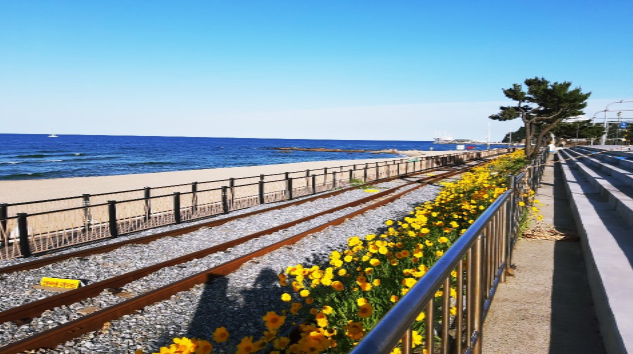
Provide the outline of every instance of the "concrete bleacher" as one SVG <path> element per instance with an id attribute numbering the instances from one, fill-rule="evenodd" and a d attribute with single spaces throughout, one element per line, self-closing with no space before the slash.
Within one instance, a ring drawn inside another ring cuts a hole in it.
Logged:
<path id="1" fill-rule="evenodd" d="M 560 149 L 556 157 L 565 175 L 567 193 L 571 204 L 577 228 L 580 234 L 590 287 L 606 349 L 610 353 L 633 353 L 633 166 L 627 162 L 633 162 L 633 153 L 618 150 L 616 155 L 603 149 L 583 147 L 583 149 Z"/>

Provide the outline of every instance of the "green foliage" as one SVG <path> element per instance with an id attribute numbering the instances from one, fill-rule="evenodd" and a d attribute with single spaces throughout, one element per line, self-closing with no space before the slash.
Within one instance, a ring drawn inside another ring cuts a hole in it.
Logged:
<path id="1" fill-rule="evenodd" d="M 569 122 L 561 122 L 551 130 L 556 136 L 567 139 L 582 138 L 598 138 L 604 134 L 604 126 L 599 124 L 591 124 L 591 120 L 581 120 L 583 121 Z"/>
<path id="2" fill-rule="evenodd" d="M 521 118 L 524 124 L 526 140 L 526 156 L 531 157 L 537 153 L 544 142 L 544 138 L 548 132 L 564 119 L 584 114 L 583 110 L 587 105 L 586 101 L 591 93 L 583 93 L 579 87 L 571 90 L 571 82 L 551 82 L 545 79 L 536 77 L 524 81 L 527 91 L 521 84 L 513 84 L 512 88 L 502 90 L 506 97 L 517 103 L 511 106 L 501 106 L 499 113 L 489 116 L 490 119 L 504 121 Z M 535 145 L 533 148 L 530 143 L 535 137 Z"/>
<path id="3" fill-rule="evenodd" d="M 350 181 L 350 185 L 353 187 L 357 187 L 359 189 L 380 189 L 377 187 L 372 185 L 366 184 L 363 180 L 357 179 L 352 178 Z"/>
<path id="4" fill-rule="evenodd" d="M 525 133 L 525 127 L 521 127 L 516 131 L 511 133 L 507 133 L 503 139 L 502 142 L 507 143 L 505 142 L 510 142 L 510 134 L 511 136 L 512 142 L 520 142 L 524 140 L 526 136 Z"/>

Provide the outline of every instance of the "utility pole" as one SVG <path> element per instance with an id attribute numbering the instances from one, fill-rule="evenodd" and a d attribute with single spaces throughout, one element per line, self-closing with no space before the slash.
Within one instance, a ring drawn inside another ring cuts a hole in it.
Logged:
<path id="1" fill-rule="evenodd" d="M 490 123 L 491 125 L 490 121 L 488 125 L 488 129 L 487 146 L 487 150 L 490 150 Z"/>

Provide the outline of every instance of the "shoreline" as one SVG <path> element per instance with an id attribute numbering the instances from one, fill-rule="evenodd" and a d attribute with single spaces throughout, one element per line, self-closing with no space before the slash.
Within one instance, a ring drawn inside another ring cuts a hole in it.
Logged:
<path id="1" fill-rule="evenodd" d="M 349 160 L 334 160 L 316 161 L 242 167 L 233 167 L 134 174 L 47 179 L 0 181 L 0 203 L 16 203 L 76 196 L 84 194 L 91 194 L 106 193 L 150 187 L 158 187 L 171 185 L 245 177 L 257 176 L 261 174 L 273 174 L 300 171 L 308 169 L 332 168 L 347 165 L 371 163 L 382 161 L 389 161 L 420 156 L 435 156 L 467 152 L 454 150 L 438 151 L 424 151 L 411 150 L 397 152 L 404 156 L 391 158 L 378 157 L 371 159 Z"/>

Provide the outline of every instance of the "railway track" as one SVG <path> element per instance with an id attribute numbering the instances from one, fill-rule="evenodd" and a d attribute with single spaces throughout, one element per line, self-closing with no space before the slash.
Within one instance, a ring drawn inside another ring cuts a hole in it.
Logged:
<path id="1" fill-rule="evenodd" d="M 38 268 L 68 259 L 83 257 L 96 254 L 110 252 L 116 249 L 127 245 L 136 244 L 147 244 L 165 237 L 172 237 L 187 234 L 205 228 L 216 227 L 230 222 L 273 211 L 287 208 L 342 194 L 362 187 L 433 172 L 461 165 L 459 164 L 429 169 L 408 174 L 385 178 L 369 182 L 365 184 L 343 188 L 331 192 L 280 203 L 274 206 L 240 214 L 224 217 L 216 217 L 212 220 L 170 230 L 139 237 L 132 237 L 126 236 L 114 243 L 108 243 L 98 246 L 99 244 L 110 240 L 101 240 L 90 243 L 82 244 L 70 248 L 81 248 L 80 250 L 67 253 L 64 253 L 68 248 L 59 249 L 46 253 L 40 254 L 38 259 L 21 262 L 7 266 L 0 267 L 0 275 L 9 273 Z M 143 233 L 146 231 L 141 231 L 138 233 Z"/>
<path id="2" fill-rule="evenodd" d="M 462 173 L 475 165 L 467 164 L 460 168 L 454 167 L 450 170 L 431 177 L 426 176 L 366 197 L 331 208 L 217 245 L 91 284 L 84 287 L 35 301 L 0 312 L 0 322 L 27 323 L 45 312 L 61 306 L 71 306 L 76 303 L 96 296 L 109 289 L 118 289 L 132 282 L 155 273 L 160 270 L 236 248 L 246 243 L 296 226 L 306 222 L 331 215 L 335 216 L 317 226 L 298 232 L 291 236 L 264 246 L 253 252 L 237 256 L 232 259 L 205 270 L 186 277 L 176 282 L 159 287 L 127 300 L 123 300 L 116 304 L 50 329 L 37 333 L 30 337 L 0 347 L 0 353 L 15 353 L 42 348 L 51 348 L 83 334 L 101 329 L 107 322 L 142 309 L 146 306 L 169 298 L 180 292 L 229 274 L 251 260 L 278 249 L 295 243 L 305 237 L 335 225 L 340 225 L 349 219 L 390 203 L 418 188 Z M 131 240 L 126 243 L 147 243 L 162 237 L 180 235 L 207 227 L 216 226 L 266 212 L 273 211 L 331 196 L 331 192 L 329 195 L 309 198 L 280 206 L 171 231 L 141 239 Z M 2 269 L 0 273 L 6 273 L 37 268 L 65 259 L 91 254 L 89 249 L 79 252 L 55 256 Z M 99 246 L 93 254 L 108 252 L 113 245 Z M 346 193 L 347 189 L 335 192 L 337 194 Z M 420 172 L 426 174 L 429 170 Z"/>

